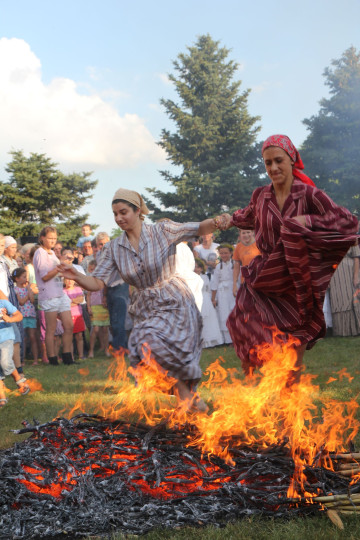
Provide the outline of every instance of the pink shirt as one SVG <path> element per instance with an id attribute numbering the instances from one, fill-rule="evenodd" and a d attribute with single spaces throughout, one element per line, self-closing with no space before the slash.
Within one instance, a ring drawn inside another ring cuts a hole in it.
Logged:
<path id="1" fill-rule="evenodd" d="M 61 263 L 52 250 L 49 254 L 44 248 L 40 247 L 34 254 L 33 263 L 35 271 L 36 282 L 39 290 L 38 299 L 42 301 L 62 296 L 63 292 L 63 283 L 60 275 L 58 275 L 48 281 L 44 282 L 42 278 L 45 276 L 58 265 Z"/>
<path id="2" fill-rule="evenodd" d="M 63 288 L 64 293 L 69 297 L 71 301 L 77 297 L 79 296 L 83 296 L 84 294 L 83 290 L 78 286 L 74 286 L 73 288 L 69 289 L 65 288 L 64 290 Z M 82 310 L 81 305 L 77 304 L 75 305 L 71 305 L 71 315 L 73 316 L 77 316 L 82 315 Z"/>

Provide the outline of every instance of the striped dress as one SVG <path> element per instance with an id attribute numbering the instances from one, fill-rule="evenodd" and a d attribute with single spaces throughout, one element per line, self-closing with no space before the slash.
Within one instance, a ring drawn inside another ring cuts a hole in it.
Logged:
<path id="1" fill-rule="evenodd" d="M 336 266 L 355 242 L 357 237 L 358 221 L 347 209 L 337 206 L 323 191 L 294 179 L 291 191 L 280 212 L 272 185 L 258 188 L 254 191 L 249 206 L 234 213 L 233 222 L 236 227 L 255 230 L 256 242 L 261 254 L 253 259 L 249 266 L 243 268 L 244 285 L 239 289 L 235 307 L 229 317 L 227 325 L 237 353 L 246 372 L 250 366 L 261 366 L 261 359 L 257 357 L 256 346 L 273 341 L 273 330 L 279 330 L 284 333 L 282 337 L 286 340 L 289 334 L 294 336 L 309 349 L 324 335 L 326 330 L 322 308 L 326 289 Z M 301 226 L 293 217 L 306 214 L 306 227 Z"/>
<path id="2" fill-rule="evenodd" d="M 360 247 L 357 245 L 350 248 L 346 255 L 337 268 L 330 282 L 330 301 L 332 317 L 333 334 L 336 336 L 355 336 L 360 334 L 360 314 L 359 291 L 355 289 L 354 282 L 354 266 L 355 258 L 360 258 Z"/>
<path id="3" fill-rule="evenodd" d="M 108 243 L 104 248 L 93 275 L 106 283 L 114 270 L 118 270 L 123 280 L 134 288 L 129 309 L 133 321 L 133 325 L 128 344 L 131 365 L 135 366 L 142 359 L 142 345 L 148 343 L 157 362 L 176 379 L 198 381 L 201 377 L 201 370 L 199 364 L 201 353 L 201 315 L 195 303 L 194 297 L 184 280 L 176 274 L 176 245 L 183 241 L 188 241 L 197 236 L 199 223 L 176 223 L 169 220 L 152 225 L 142 223 L 138 254 L 129 242 L 126 232 Z"/>

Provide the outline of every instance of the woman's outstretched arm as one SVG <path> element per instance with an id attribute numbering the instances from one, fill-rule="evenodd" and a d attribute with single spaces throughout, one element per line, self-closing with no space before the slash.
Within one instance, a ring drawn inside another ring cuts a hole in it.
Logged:
<path id="1" fill-rule="evenodd" d="M 77 283 L 84 289 L 91 291 L 96 291 L 102 289 L 104 286 L 104 282 L 100 279 L 92 276 L 88 276 L 83 274 L 79 272 L 71 265 L 66 264 L 62 263 L 57 268 L 59 272 L 63 275 L 63 277 L 68 279 L 73 280 Z"/>

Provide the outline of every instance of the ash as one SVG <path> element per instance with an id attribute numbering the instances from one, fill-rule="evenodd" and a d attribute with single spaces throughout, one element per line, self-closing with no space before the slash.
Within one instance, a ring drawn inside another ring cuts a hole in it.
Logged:
<path id="1" fill-rule="evenodd" d="M 262 450 L 242 446 L 234 440 L 232 453 L 234 465 L 230 466 L 215 456 L 201 456 L 200 451 L 188 445 L 194 434 L 192 425 L 182 426 L 177 430 L 169 430 L 163 424 L 154 428 L 122 422 L 112 422 L 99 416 L 81 414 L 69 420 L 62 418 L 40 425 L 35 423 L 15 432 L 32 434 L 28 439 L 0 453 L 0 539 L 64 538 L 111 534 L 116 531 L 140 535 L 156 528 L 198 527 L 211 525 L 220 527 L 241 517 L 257 514 L 275 517 L 287 517 L 319 512 L 319 505 L 287 498 L 287 493 L 294 471 L 294 464 L 285 441 Z M 304 470 L 306 491 L 313 494 L 348 493 L 350 481 L 322 467 L 309 467 Z"/>

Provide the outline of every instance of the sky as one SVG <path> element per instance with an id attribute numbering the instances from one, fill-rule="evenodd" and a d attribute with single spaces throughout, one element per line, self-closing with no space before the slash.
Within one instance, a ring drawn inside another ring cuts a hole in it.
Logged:
<path id="1" fill-rule="evenodd" d="M 11 159 L 10 150 L 23 150 L 26 156 L 32 152 L 45 154 L 58 164 L 58 168 L 65 173 L 91 171 L 98 184 L 91 201 L 80 212 L 89 212 L 89 222 L 98 224 L 97 231 L 111 232 L 114 226 L 111 210 L 111 198 L 118 187 L 126 187 L 146 195 L 146 188 L 155 187 L 165 192 L 170 188 L 158 171 L 172 169 L 165 153 L 158 145 L 162 129 L 176 129 L 159 103 L 161 98 L 177 100 L 177 95 L 168 79 L 168 73 L 174 73 L 173 61 L 195 43 L 200 35 L 207 34 L 230 50 L 228 58 L 240 64 L 235 78 L 242 81 L 240 91 L 251 89 L 247 107 L 251 115 L 261 117 L 259 140 L 273 133 L 284 133 L 290 136 L 296 146 L 300 146 L 308 134 L 302 120 L 318 113 L 320 99 L 329 96 L 323 71 L 351 45 L 360 50 L 360 0 L 305 0 L 289 3 L 264 0 L 185 0 L 181 2 L 138 0 L 134 2 L 119 0 L 0 0 L 0 180 L 7 181 L 6 165 Z"/>

